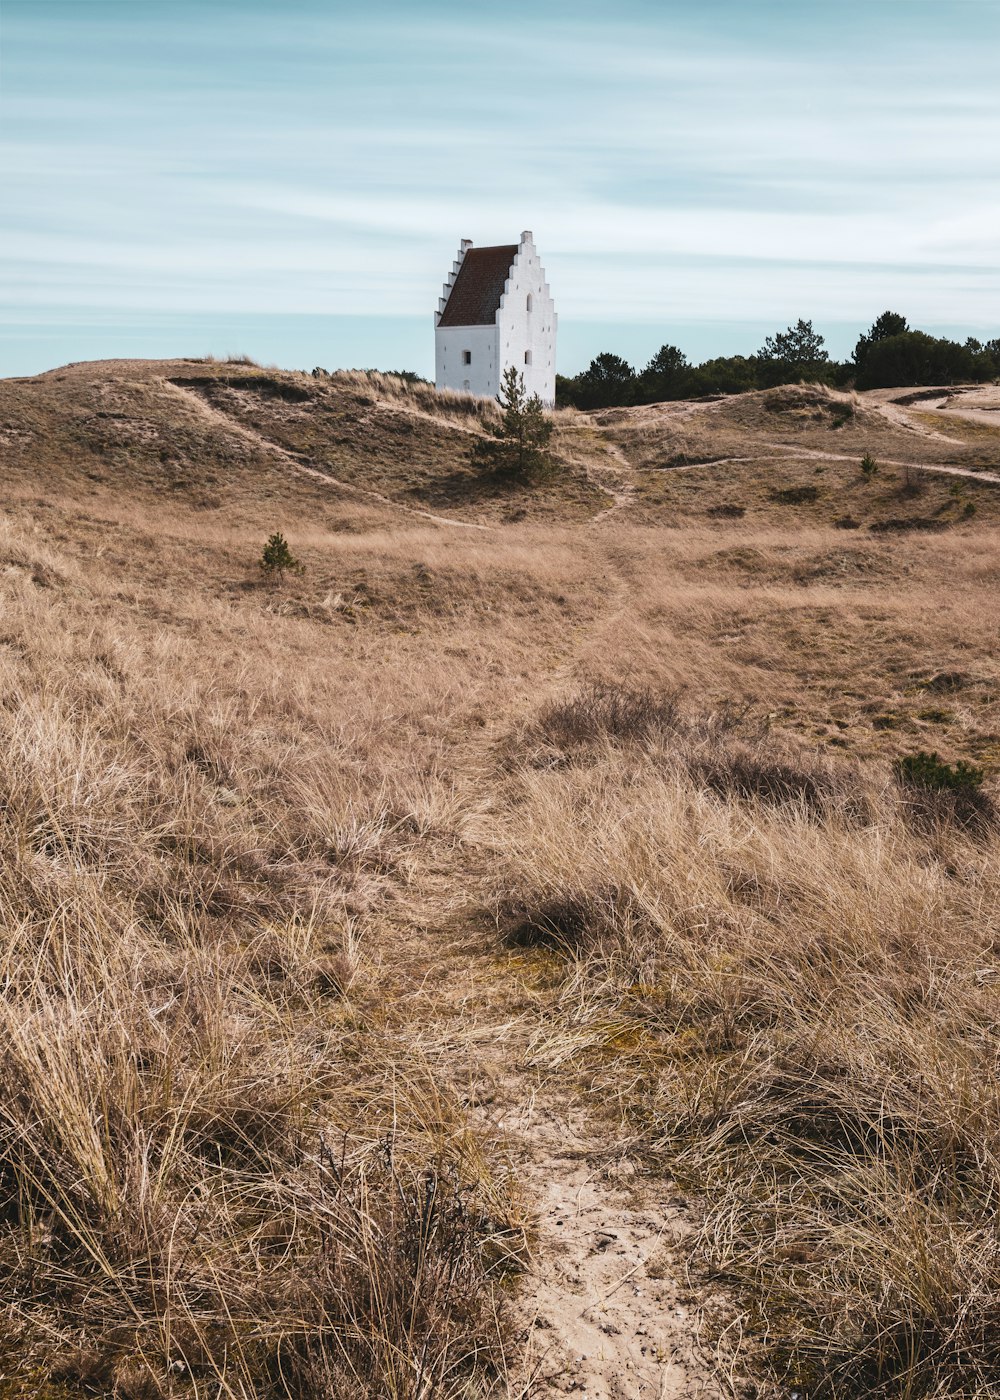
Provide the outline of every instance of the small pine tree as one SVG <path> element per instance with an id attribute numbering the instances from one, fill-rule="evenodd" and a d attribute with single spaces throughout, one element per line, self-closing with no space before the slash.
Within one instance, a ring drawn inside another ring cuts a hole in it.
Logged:
<path id="1" fill-rule="evenodd" d="M 862 458 L 860 464 L 860 468 L 866 480 L 870 481 L 878 471 L 878 464 L 875 458 L 871 454 L 866 452 Z"/>
<path id="2" fill-rule="evenodd" d="M 975 792 L 981 787 L 986 774 L 982 768 L 961 760 L 952 766 L 941 760 L 936 752 L 921 751 L 898 758 L 895 762 L 894 770 L 898 780 L 906 784 L 930 790 L 960 792 Z"/>
<path id="3" fill-rule="evenodd" d="M 268 579 L 278 582 L 282 582 L 286 573 L 302 574 L 305 568 L 293 555 L 283 535 L 276 531 L 268 538 L 259 561 L 260 568 Z"/>
<path id="4" fill-rule="evenodd" d="M 554 427 L 537 395 L 527 396 L 523 378 L 512 365 L 505 372 L 498 401 L 503 412 L 501 423 L 492 429 L 490 436 L 476 441 L 469 460 L 479 469 L 525 482 L 547 475 L 553 468 L 552 458 L 547 449 Z"/>

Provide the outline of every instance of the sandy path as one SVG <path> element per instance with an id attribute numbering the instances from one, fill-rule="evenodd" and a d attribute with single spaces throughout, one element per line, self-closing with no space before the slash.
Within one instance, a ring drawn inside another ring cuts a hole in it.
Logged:
<path id="1" fill-rule="evenodd" d="M 891 396 L 875 404 L 879 412 L 891 422 L 922 436 L 961 446 L 969 445 L 964 439 L 949 437 L 913 419 L 910 409 L 939 418 L 943 421 L 959 419 L 1000 431 L 1000 387 L 993 385 L 979 385 L 965 388 L 942 388 L 939 393 L 913 399 L 913 389 L 891 391 Z"/>
<path id="2" fill-rule="evenodd" d="M 944 405 L 939 408 L 931 408 L 930 412 L 938 413 L 943 418 L 959 418 L 969 422 L 989 427 L 1000 432 L 1000 409 L 974 408 L 953 408 L 948 405 Z"/>
<path id="3" fill-rule="evenodd" d="M 894 427 L 901 428 L 924 438 L 962 447 L 966 445 L 962 439 L 951 437 L 915 420 L 904 407 L 893 401 L 888 401 L 877 405 L 878 412 Z"/>
<path id="4" fill-rule="evenodd" d="M 607 1128 L 567 1097 L 566 1090 L 543 1080 L 527 1094 L 540 1069 L 535 1023 L 514 1034 L 502 1068 L 491 1081 L 489 1131 L 505 1143 L 533 1218 L 530 1265 L 516 1301 L 525 1349 L 525 1372 L 514 1394 L 527 1400 L 542 1400 L 570 1394 L 597 1400 L 717 1400 L 726 1392 L 708 1355 L 699 1346 L 700 1320 L 696 1310 L 682 1300 L 683 1267 L 674 1251 L 693 1226 L 689 1209 L 667 1178 L 645 1176 L 638 1164 L 628 1159 Z M 633 605 L 632 589 L 626 573 L 616 568 L 605 581 L 605 605 L 566 658 L 533 687 L 534 705 L 571 689 L 582 657 Z M 611 505 L 589 523 L 604 520 L 631 500 L 631 487 L 622 486 Z M 623 452 L 612 443 L 618 466 L 630 470 Z"/>
<path id="5" fill-rule="evenodd" d="M 856 454 L 842 454 L 779 443 L 767 442 L 762 445 L 771 448 L 770 452 L 744 456 L 723 457 L 689 464 L 651 469 L 674 473 L 686 472 L 757 462 L 779 462 L 784 459 L 803 458 L 814 460 L 846 462 L 858 462 Z M 953 475 L 1000 486 L 1000 475 L 946 464 L 924 464 L 893 459 L 879 458 L 880 465 L 904 468 L 912 470 Z"/>
<path id="6" fill-rule="evenodd" d="M 490 1036 L 466 1035 L 456 1026 L 466 1075 L 490 1089 L 488 1111 L 475 1113 L 488 1136 L 503 1143 L 532 1220 L 529 1266 L 514 1304 L 525 1352 L 509 1385 L 510 1400 L 542 1400 L 570 1394 L 597 1400 L 714 1400 L 723 1394 L 709 1360 L 698 1348 L 698 1318 L 681 1299 L 680 1268 L 669 1254 L 691 1227 L 688 1212 L 662 1177 L 647 1181 L 586 1116 L 568 1109 L 560 1092 L 537 1085 L 527 1048 L 529 1027 L 507 1044 L 501 1026 Z M 487 529 L 398 503 L 378 492 L 343 482 L 205 402 L 197 392 L 171 385 L 201 415 L 281 459 L 296 472 L 420 518 L 451 527 Z M 629 607 L 630 593 L 626 578 L 610 580 L 606 606 L 569 657 L 541 681 L 546 691 L 560 692 L 572 677 L 581 646 Z M 467 961 L 463 973 L 452 977 L 447 996 L 460 1022 L 477 1021 L 491 993 L 474 961 Z M 598 520 L 626 506 L 632 498 L 627 460 L 618 445 L 604 442 L 614 480 L 599 484 L 613 499 Z M 432 891 L 419 923 L 435 939 L 434 896 Z M 428 950 L 417 948 L 417 966 L 428 966 Z M 490 1061 L 502 1047 L 500 1064 Z M 436 1017 L 427 1007 L 427 1023 Z M 415 889 L 410 904 L 420 902 Z"/>
<path id="7" fill-rule="evenodd" d="M 567 1394 L 594 1400 L 719 1400 L 730 1392 L 713 1358 L 702 1346 L 699 1306 L 688 1298 L 682 1249 L 698 1218 L 669 1178 L 629 1158 L 615 1119 L 576 1091 L 560 1035 L 553 1053 L 546 1003 L 508 962 L 494 931 L 483 930 L 479 892 L 491 887 L 494 869 L 496 730 L 468 734 L 455 770 L 468 775 L 460 840 L 413 874 L 395 955 L 408 1005 L 407 1020 L 424 1028 L 428 1055 L 451 1068 L 448 1079 L 475 1132 L 510 1168 L 528 1235 L 528 1263 L 511 1297 L 516 1348 L 505 1388 L 510 1400 L 557 1400 Z M 557 660 L 544 645 L 525 663 L 530 673 L 526 711 L 575 687 L 581 666 L 634 604 L 634 582 L 611 552 L 601 591 L 602 605 Z M 471 893 L 470 926 L 453 905 L 458 883 Z"/>
<path id="8" fill-rule="evenodd" d="M 724 1394 L 697 1342 L 698 1318 L 682 1299 L 674 1250 L 691 1226 L 668 1183 L 642 1181 L 635 1164 L 573 1122 L 532 1102 L 505 1125 L 528 1154 L 518 1166 L 518 1178 L 534 1208 L 536 1227 L 529 1275 L 519 1300 L 526 1348 L 524 1394 L 535 1397 L 574 1394 L 597 1400 L 707 1400 Z"/>
<path id="9" fill-rule="evenodd" d="M 879 458 L 879 465 L 903 468 L 913 470 L 953 475 L 991 484 L 1000 485 L 1000 475 L 946 464 L 930 464 L 884 458 Z M 763 444 L 786 457 L 800 457 L 812 460 L 825 460 L 845 462 L 857 462 L 858 458 L 855 454 L 839 454 L 821 450 L 790 446 L 782 443 L 768 442 Z"/>
<path id="10" fill-rule="evenodd" d="M 595 477 L 592 472 L 587 472 L 596 485 L 612 498 L 610 504 L 590 520 L 589 524 L 594 525 L 604 520 L 634 503 L 636 492 L 631 477 L 632 468 L 621 448 L 614 441 L 605 441 L 602 445 L 614 464 L 600 472 L 599 476 Z"/>

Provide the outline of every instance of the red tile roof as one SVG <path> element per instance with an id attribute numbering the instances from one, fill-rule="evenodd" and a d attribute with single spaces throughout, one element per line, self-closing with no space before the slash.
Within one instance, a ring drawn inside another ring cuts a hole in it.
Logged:
<path id="1" fill-rule="evenodd" d="M 447 304 L 439 322 L 440 326 L 467 326 L 493 324 L 511 265 L 518 250 L 518 245 L 500 246 L 468 249 L 450 293 Z"/>

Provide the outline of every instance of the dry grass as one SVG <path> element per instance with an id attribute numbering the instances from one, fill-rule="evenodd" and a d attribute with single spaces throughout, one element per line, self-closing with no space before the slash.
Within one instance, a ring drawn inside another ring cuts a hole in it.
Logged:
<path id="1" fill-rule="evenodd" d="M 695 1287 L 713 1294 L 741 1375 L 825 1395 L 988 1395 L 1000 1384 L 994 1215 L 999 1179 L 996 1007 L 1000 837 L 993 817 L 970 826 L 894 781 L 893 759 L 921 748 L 983 765 L 994 803 L 1000 762 L 1000 616 L 983 604 L 1000 588 L 992 503 L 961 519 L 936 533 L 835 530 L 831 518 L 888 493 L 866 520 L 937 510 L 937 480 L 912 502 L 804 459 L 786 474 L 663 470 L 639 462 L 675 450 L 674 407 L 618 417 L 560 416 L 560 449 L 578 468 L 543 501 L 484 503 L 453 466 L 476 414 L 402 382 L 175 362 L 169 366 L 79 367 L 2 387 L 0 421 L 9 486 L 0 531 L 0 899 L 4 930 L 0 1024 L 0 1396 L 464 1398 L 518 1392 L 509 1302 L 524 1223 L 505 1157 L 480 1109 L 490 1095 L 583 1093 L 605 1135 L 645 1163 L 652 1191 L 672 1175 L 701 1203 L 691 1254 Z M 686 434 L 686 450 L 729 452 L 756 432 L 805 446 L 847 432 L 850 454 L 901 448 L 884 422 L 793 394 L 782 408 L 750 395 Z M 281 589 L 263 585 L 254 561 L 277 527 L 307 568 Z M 385 502 L 327 485 L 296 470 L 297 455 L 380 491 Z M 408 502 L 490 525 L 481 531 L 437 526 L 406 513 Z M 772 493 L 820 481 L 817 502 L 785 506 Z M 678 494 L 653 510 L 644 482 L 655 476 Z M 628 499 L 598 524 L 612 478 Z M 982 435 L 953 456 L 995 450 Z"/>
<path id="2" fill-rule="evenodd" d="M 475 420 L 484 424 L 496 422 L 500 416 L 495 402 L 455 390 L 438 390 L 430 383 L 423 381 L 411 381 L 400 376 L 375 371 L 338 370 L 331 377 L 335 383 L 368 392 L 381 401 L 394 402 L 410 409 L 421 411 L 433 419 Z"/>
<path id="3" fill-rule="evenodd" d="M 0 907 L 3 911 L 0 1118 L 0 1338 L 11 1395 L 108 1393 L 418 1397 L 490 1390 L 502 1361 L 503 1305 L 496 1288 L 518 1246 L 512 1208 L 441 1084 L 380 1004 L 380 928 L 412 876 L 413 849 L 429 829 L 454 823 L 454 795 L 436 767 L 434 668 L 410 705 L 387 707 L 374 677 L 358 674 L 331 696 L 324 656 L 295 622 L 258 607 L 274 595 L 258 587 L 236 622 L 177 571 L 185 549 L 160 550 L 160 574 L 133 593 L 123 576 L 90 561 L 87 532 L 73 535 L 85 563 L 42 545 L 37 532 L 6 525 L 1 546 L 5 603 L 0 652 Z M 409 757 L 401 766 L 395 741 L 409 728 Z"/>

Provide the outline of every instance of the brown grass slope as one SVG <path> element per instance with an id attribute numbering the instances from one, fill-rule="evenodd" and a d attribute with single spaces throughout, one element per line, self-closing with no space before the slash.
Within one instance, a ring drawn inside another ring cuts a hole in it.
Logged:
<path id="1" fill-rule="evenodd" d="M 861 395 L 802 385 L 689 404 L 666 404 L 587 415 L 608 437 L 636 473 L 636 513 L 649 520 L 685 519 L 731 510 L 754 522 L 778 518 L 867 529 L 945 529 L 971 507 L 996 520 L 997 502 L 994 479 L 1000 472 L 1000 411 L 993 421 L 969 423 L 961 414 L 962 394 L 953 393 L 954 413 L 940 413 L 928 423 L 914 406 L 901 406 L 883 391 Z M 866 453 L 880 463 L 876 477 L 867 481 L 858 466 Z M 981 402 L 981 390 L 968 391 L 973 400 Z"/>
<path id="2" fill-rule="evenodd" d="M 807 387 L 731 401 L 559 418 L 559 452 L 574 468 L 541 495 L 493 497 L 461 474 L 474 407 L 385 382 L 178 362 L 82 366 L 0 386 L 0 915 L 4 927 L 0 1075 L 0 1396 L 458 1397 L 547 1393 L 519 1358 L 544 1351 L 553 1384 L 640 1395 L 727 1382 L 829 1395 L 989 1395 L 999 1387 L 998 1132 L 1000 626 L 995 487 L 919 466 L 995 467 L 999 435 L 987 423 L 933 420 L 950 445 L 886 417 L 873 398 L 836 427 L 829 397 Z M 629 1377 L 562 1346 L 562 1316 L 518 1318 L 519 1270 L 542 1267 L 517 1175 L 559 1188 L 551 1136 L 504 1126 L 537 1101 L 556 1122 L 576 1103 L 593 1124 L 577 1165 L 616 1229 L 609 1174 L 630 1163 L 637 1210 L 685 1213 L 699 1228 L 661 1241 L 647 1271 L 686 1276 L 713 1366 L 670 1372 L 671 1321 L 634 1296 L 648 1343 Z M 896 756 L 931 749 L 986 770 L 975 802 L 899 784 Z M 279 588 L 265 584 L 255 562 L 271 529 L 284 529 L 307 571 Z M 663 466 L 683 453 L 762 457 L 751 464 Z M 867 484 L 854 462 L 867 449 L 888 464 Z M 873 530 L 864 524 L 928 518 L 942 528 Z M 773 498 L 819 481 L 815 499 Z"/>
<path id="3" fill-rule="evenodd" d="M 113 361 L 69 366 L 32 379 L 3 381 L 0 387 L 0 436 L 7 482 L 30 490 L 41 474 L 99 505 L 118 496 L 175 500 L 187 508 L 209 513 L 225 508 L 228 519 L 245 505 L 255 512 L 268 503 L 274 512 L 300 511 L 306 523 L 327 522 L 338 503 L 369 504 L 392 520 L 407 510 L 451 512 L 459 519 L 492 521 L 522 509 L 522 501 L 501 483 L 484 481 L 467 466 L 469 445 L 495 416 L 495 410 L 465 395 L 445 395 L 386 376 L 347 373 L 317 378 L 240 363 Z M 571 467 L 533 498 L 533 512 L 562 517 L 593 513 L 602 501 L 599 490 Z"/>

